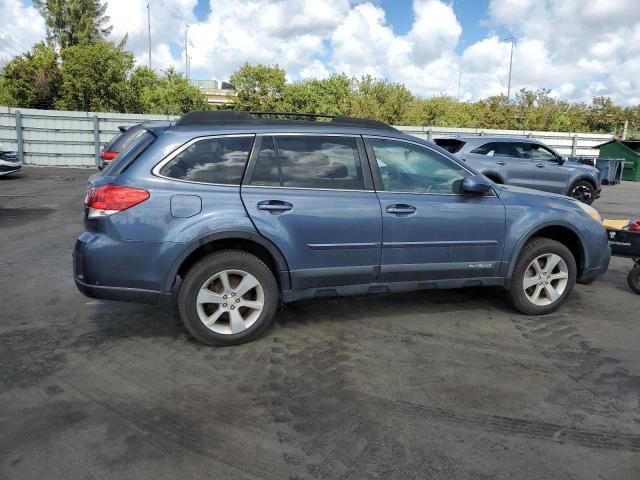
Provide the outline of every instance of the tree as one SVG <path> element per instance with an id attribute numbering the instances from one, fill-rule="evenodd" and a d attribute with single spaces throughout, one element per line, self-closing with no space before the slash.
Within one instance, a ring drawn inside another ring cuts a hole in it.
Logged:
<path id="1" fill-rule="evenodd" d="M 255 110 L 270 111 L 279 110 L 283 99 L 286 87 L 286 82 L 285 71 L 277 65 L 271 66 L 260 64 L 252 66 L 246 63 L 230 77 L 230 82 L 237 91 L 237 96 L 234 107 L 239 110 Z"/>
<path id="2" fill-rule="evenodd" d="M 39 43 L 34 46 L 32 51 L 15 57 L 4 67 L 4 78 L 3 82 L 5 99 L 6 103 L 17 107 L 51 109 L 58 95 L 62 80 L 57 53 L 43 43 Z"/>
<path id="3" fill-rule="evenodd" d="M 198 88 L 189 83 L 183 76 L 172 68 L 167 69 L 162 76 L 153 78 L 154 72 L 144 67 L 139 67 L 132 76 L 130 81 L 133 92 L 141 99 L 140 113 L 158 113 L 176 115 L 191 111 L 209 110 L 211 108 Z"/>
<path id="4" fill-rule="evenodd" d="M 110 17 L 106 16 L 107 2 L 103 3 L 99 0 L 34 0 L 34 4 L 39 10 L 45 21 L 49 43 L 61 49 L 73 46 L 89 44 L 105 38 L 111 31 L 113 27 L 109 25 Z"/>
<path id="5" fill-rule="evenodd" d="M 367 75 L 353 81 L 353 88 L 354 92 L 347 102 L 347 113 L 350 115 L 371 118 L 393 124 L 397 124 L 404 117 L 408 106 L 414 99 L 413 94 L 402 84 L 375 79 L 369 75 Z"/>
<path id="6" fill-rule="evenodd" d="M 339 75 L 335 74 L 325 79 L 310 79 L 286 85 L 281 103 L 281 110 L 287 111 L 337 115 L 344 114 L 347 108 L 347 101 L 352 95 L 352 87 L 351 80 L 344 74 Z"/>
<path id="7" fill-rule="evenodd" d="M 116 46 L 112 43 L 103 40 L 92 44 L 75 46 L 63 49 L 61 53 L 62 63 L 62 84 L 58 101 L 56 105 L 58 109 L 89 111 L 126 111 L 130 97 L 129 78 L 135 62 L 132 53 L 123 50 L 123 44 Z"/>

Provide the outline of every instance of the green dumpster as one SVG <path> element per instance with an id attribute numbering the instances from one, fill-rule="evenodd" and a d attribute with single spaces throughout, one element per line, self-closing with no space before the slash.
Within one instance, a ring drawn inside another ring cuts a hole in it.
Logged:
<path id="1" fill-rule="evenodd" d="M 594 147 L 600 150 L 599 158 L 625 158 L 625 163 L 623 173 L 623 180 L 640 182 L 640 140 L 617 140 L 615 139 Z"/>

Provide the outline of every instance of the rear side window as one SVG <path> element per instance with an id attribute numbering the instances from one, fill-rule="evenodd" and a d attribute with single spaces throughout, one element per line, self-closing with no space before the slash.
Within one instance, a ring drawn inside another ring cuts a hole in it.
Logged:
<path id="1" fill-rule="evenodd" d="M 145 149 L 155 141 L 156 137 L 153 133 L 141 126 L 137 126 L 128 130 L 120 136 L 116 143 L 120 149 L 116 151 L 120 152 L 115 160 L 110 161 L 100 173 L 101 176 L 113 176 L 122 173 L 138 156 L 144 152 Z"/>
<path id="2" fill-rule="evenodd" d="M 328 136 L 318 136 L 276 136 L 263 142 L 252 181 L 253 185 L 271 185 L 278 184 L 285 187 L 359 190 L 365 189 L 362 168 L 356 138 L 352 137 Z"/>
<path id="3" fill-rule="evenodd" d="M 527 158 L 526 150 L 526 146 L 524 143 L 512 142 L 490 142 L 478 147 L 470 152 L 471 153 L 490 156 L 495 156 L 519 158 Z"/>
<path id="4" fill-rule="evenodd" d="M 254 136 L 246 136 L 242 137 L 219 137 L 200 140 L 194 143 L 181 152 L 160 169 L 159 173 L 163 176 L 180 180 L 217 184 L 236 185 L 240 184 L 253 142 Z"/>
<path id="5" fill-rule="evenodd" d="M 434 141 L 437 145 L 451 153 L 455 153 L 459 151 L 463 147 L 466 142 L 457 139 L 445 138 L 435 139 Z"/>

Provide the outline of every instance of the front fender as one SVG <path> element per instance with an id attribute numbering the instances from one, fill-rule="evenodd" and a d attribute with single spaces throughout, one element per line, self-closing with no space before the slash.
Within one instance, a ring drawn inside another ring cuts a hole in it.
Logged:
<path id="1" fill-rule="evenodd" d="M 507 248 L 505 245 L 505 258 L 510 258 L 510 261 L 502 264 L 506 266 L 506 270 L 502 273 L 507 279 L 511 278 L 519 255 L 526 243 L 538 232 L 549 227 L 562 227 L 572 231 L 576 235 L 579 240 L 582 255 L 585 265 L 588 264 L 587 253 L 584 242 L 578 230 L 572 225 L 566 222 L 555 220 L 539 224 L 525 226 L 526 230 L 523 229 L 520 237 L 513 243 L 510 252 L 507 252 Z M 512 231 L 509 236 L 513 235 Z M 580 270 L 580 265 L 577 266 Z"/>

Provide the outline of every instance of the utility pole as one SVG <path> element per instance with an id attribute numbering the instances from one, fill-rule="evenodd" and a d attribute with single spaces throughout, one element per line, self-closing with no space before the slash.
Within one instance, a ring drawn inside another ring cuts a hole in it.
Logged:
<path id="1" fill-rule="evenodd" d="M 151 59 L 151 36 L 150 15 L 150 6 L 151 0 L 147 0 L 148 26 L 148 66 L 150 70 L 152 68 Z"/>
<path id="2" fill-rule="evenodd" d="M 508 86 L 507 99 L 510 100 L 511 83 L 512 71 L 513 52 L 514 44 L 514 38 L 515 37 L 511 36 L 504 39 L 505 40 L 510 40 L 511 42 L 510 62 L 509 65 Z"/>
<path id="3" fill-rule="evenodd" d="M 190 25 L 186 24 L 185 33 L 185 76 L 188 81 L 189 77 L 189 68 L 188 63 L 189 65 L 188 54 L 188 30 L 189 26 Z"/>
<path id="4" fill-rule="evenodd" d="M 460 72 L 459 75 L 458 87 L 458 91 L 457 98 L 458 102 L 460 102 L 461 84 L 462 72 Z"/>

